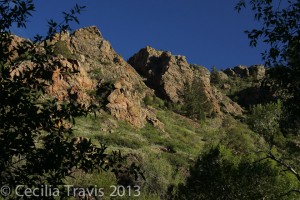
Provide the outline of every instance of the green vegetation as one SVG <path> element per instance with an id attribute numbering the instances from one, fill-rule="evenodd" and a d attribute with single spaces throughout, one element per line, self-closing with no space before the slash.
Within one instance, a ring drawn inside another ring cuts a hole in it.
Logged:
<path id="1" fill-rule="evenodd" d="M 271 67 L 269 81 L 272 82 L 275 92 L 281 93 L 280 97 L 283 101 L 284 110 L 287 117 L 282 123 L 282 126 L 286 135 L 299 135 L 300 125 L 300 108 L 299 104 L 300 100 L 300 69 L 299 65 L 300 49 L 300 35 L 299 12 L 300 6 L 299 1 L 293 0 L 283 3 L 280 1 L 254 1 L 240 0 L 236 7 L 239 12 L 244 7 L 250 6 L 255 14 L 255 20 L 261 22 L 259 29 L 247 30 L 246 32 L 250 41 L 250 46 L 256 46 L 259 41 L 262 41 L 270 47 L 263 53 L 263 58 L 266 62 L 267 67 Z"/>
<path id="2" fill-rule="evenodd" d="M 181 116 L 170 111 L 161 110 L 157 113 L 159 118 L 165 125 L 165 130 L 163 131 L 153 127 L 152 125 L 148 124 L 142 129 L 137 129 L 133 127 L 125 122 L 118 122 L 109 115 L 104 113 L 100 114 L 95 117 L 91 115 L 86 118 L 82 116 L 76 120 L 75 134 L 91 138 L 94 141 L 109 144 L 109 150 L 120 150 L 125 153 L 127 152 L 136 155 L 130 158 L 137 161 L 143 168 L 146 181 L 141 183 L 142 194 L 151 199 L 165 199 L 169 194 L 168 189 L 173 188 L 172 193 L 178 184 L 183 182 L 186 175 L 189 164 L 194 157 L 200 152 L 203 147 L 202 137 L 199 133 L 199 124 L 187 118 Z M 193 124 L 192 127 L 189 123 Z"/>
<path id="3" fill-rule="evenodd" d="M 140 183 L 142 190 L 143 198 L 150 199 L 165 199 L 169 198 L 188 199 L 218 199 L 216 195 L 221 195 L 219 199 L 259 199 L 264 196 L 268 199 L 292 199 L 298 197 L 297 193 L 288 191 L 300 189 L 296 177 L 288 171 L 282 172 L 284 168 L 271 159 L 265 159 L 265 150 L 269 148 L 263 137 L 253 132 L 244 124 L 231 117 L 227 117 L 222 120 L 217 118 L 204 120 L 200 123 L 167 110 L 159 109 L 157 114 L 160 121 L 165 124 L 164 131 L 147 124 L 143 129 L 137 129 L 124 122 L 118 122 L 109 115 L 104 113 L 86 118 L 82 117 L 77 119 L 76 130 L 76 135 L 83 135 L 97 142 L 107 142 L 110 150 L 120 150 L 124 152 L 130 152 L 133 156 L 129 158 L 138 162 L 143 168 L 146 181 Z M 105 177 L 100 181 L 106 182 Z M 197 159 L 198 154 L 202 155 Z"/>
<path id="4" fill-rule="evenodd" d="M 76 55 L 72 53 L 67 44 L 66 41 L 59 40 L 54 44 L 53 51 L 54 55 L 61 55 L 65 58 L 72 59 L 76 59 L 77 57 Z"/>
<path id="5" fill-rule="evenodd" d="M 76 6 L 68 13 L 64 13 L 64 21 L 58 24 L 50 19 L 47 37 L 37 36 L 35 42 L 26 41 L 21 45 L 9 48 L 13 38 L 10 34 L 10 29 L 15 22 L 18 27 L 25 27 L 27 18 L 34 10 L 34 5 L 31 0 L 13 1 L 5 0 L 0 3 L 0 13 L 7 16 L 0 18 L 0 45 L 2 50 L 0 58 L 0 175 L 0 187 L 7 185 L 13 190 L 19 185 L 26 185 L 30 188 L 48 185 L 62 189 L 62 185 L 67 184 L 82 188 L 102 187 L 105 194 L 111 194 L 114 186 L 139 186 L 141 194 L 135 199 L 254 199 L 300 199 L 300 167 L 299 158 L 300 154 L 299 113 L 299 23 L 299 3 L 289 1 L 289 8 L 274 11 L 272 1 L 249 1 L 256 14 L 256 19 L 263 20 L 263 29 L 248 32 L 251 44 L 255 46 L 259 37 L 264 35 L 266 43 L 271 44 L 270 52 L 264 55 L 270 63 L 281 66 L 271 69 L 270 78 L 274 83 L 276 91 L 285 91 L 284 95 L 278 93 L 278 101 L 255 105 L 249 108 L 244 121 L 225 114 L 221 117 L 210 118 L 213 114 L 209 100 L 205 98 L 201 81 L 195 79 L 185 88 L 184 105 L 168 103 L 155 96 L 145 96 L 144 105 L 156 108 L 158 119 L 165 125 L 158 128 L 147 122 L 143 128 L 138 129 L 123 121 L 119 121 L 101 109 L 105 108 L 108 96 L 114 87 L 112 82 L 100 83 L 93 93 L 100 106 L 93 105 L 86 107 L 77 102 L 76 95 L 70 96 L 69 102 L 62 102 L 55 98 L 47 96 L 44 86 L 52 82 L 52 72 L 57 66 L 43 63 L 51 63 L 51 57 L 61 55 L 66 58 L 76 59 L 64 41 L 58 41 L 53 46 L 41 41 L 48 41 L 58 32 L 68 30 L 70 21 L 78 22 L 77 17 L 83 7 Z M 213 67 L 212 76 L 212 83 L 221 89 L 224 84 L 230 84 L 230 90 L 225 92 L 235 98 L 237 93 L 257 80 L 234 78 L 222 81 L 217 70 Z M 32 67 L 28 67 L 14 75 L 11 71 L 23 61 L 31 59 Z M 102 199 L 132 199 L 128 196 L 112 198 L 107 195 Z M 19 58 L 11 59 L 12 52 L 18 52 Z M 20 198 L 12 194 L 5 199 L 16 199 Z M 95 70 L 95 77 L 102 76 L 101 71 Z M 60 199 L 68 199 L 66 193 L 61 193 Z M 282 49 L 275 45 L 278 41 L 283 43 Z M 55 197 L 39 197 L 36 199 L 55 199 Z M 241 0 L 237 8 L 245 5 L 245 1 Z M 37 53 L 36 48 L 45 50 Z M 109 61 L 101 64 L 109 66 Z M 277 58 L 282 58 L 282 62 L 278 62 Z M 197 65 L 191 65 L 195 70 Z M 286 29 L 294 33 L 284 31 Z"/>
<path id="6" fill-rule="evenodd" d="M 52 20 L 48 21 L 49 28 L 47 37 L 36 36 L 34 42 L 26 41 L 12 45 L 14 37 L 10 33 L 10 28 L 16 23 L 18 27 L 25 27 L 27 19 L 34 10 L 34 5 L 32 0 L 17 1 L 6 0 L 0 2 L 1 23 L 0 45 L 2 50 L 0 57 L 0 122 L 0 172 L 1 176 L 0 185 L 10 187 L 11 193 L 0 193 L 7 199 L 20 199 L 14 191 L 21 185 L 31 188 L 40 188 L 45 185 L 58 188 L 62 191 L 67 179 L 72 177 L 78 171 L 88 173 L 95 171 L 110 171 L 117 176 L 120 172 L 143 176 L 139 171 L 139 167 L 133 164 L 129 166 L 123 166 L 122 163 L 125 158 L 116 152 L 108 154 L 104 145 L 93 144 L 88 138 L 74 137 L 72 126 L 76 117 L 83 116 L 93 111 L 94 106 L 85 106 L 78 102 L 76 95 L 69 95 L 69 101 L 63 102 L 55 97 L 48 97 L 45 87 L 52 83 L 52 73 L 58 67 L 51 60 L 57 53 L 67 57 L 71 55 L 66 46 L 61 40 L 54 46 L 41 41 L 48 41 L 58 32 L 67 31 L 70 21 L 78 22 L 77 16 L 84 7 L 76 6 L 68 12 L 63 12 L 64 20 L 58 24 Z M 21 62 L 30 58 L 31 65 L 15 73 L 10 73 L 18 68 Z M 55 199 L 55 196 L 43 195 L 40 189 L 35 195 L 37 199 Z M 10 57 L 16 52 L 20 55 L 27 55 L 16 59 Z M 59 199 L 66 199 L 67 193 L 60 193 Z M 25 194 L 26 190 L 20 189 L 20 193 Z M 32 199 L 26 195 L 21 199 Z M 66 71 L 62 66 L 61 71 Z"/>
<path id="7" fill-rule="evenodd" d="M 282 172 L 282 167 L 277 166 L 275 162 L 268 160 L 257 162 L 259 160 L 259 156 L 254 157 L 254 155 L 242 157 L 236 154 L 229 149 L 221 145 L 211 149 L 200 156 L 190 170 L 190 175 L 187 179 L 186 184 L 180 186 L 177 199 L 196 199 L 194 200 L 217 199 L 223 200 L 232 199 L 254 199 L 296 199 L 300 196 L 290 191 L 292 191 L 299 188 L 299 183 L 295 177 L 288 173 Z"/>
<path id="8" fill-rule="evenodd" d="M 155 108 L 165 108 L 165 104 L 167 104 L 161 99 L 159 97 L 147 95 L 144 99 L 144 101 L 145 105 L 149 105 Z"/>
<path id="9" fill-rule="evenodd" d="M 183 107 L 182 108 L 186 115 L 192 118 L 203 120 L 205 119 L 206 115 L 208 115 L 212 114 L 210 110 L 211 108 L 209 100 L 206 97 L 203 92 L 203 86 L 201 86 L 201 82 L 196 79 L 194 79 L 192 83 L 186 87 L 185 91 L 184 92 L 184 100 L 185 102 Z"/>
<path id="10" fill-rule="evenodd" d="M 211 73 L 211 83 L 214 84 L 222 84 L 221 81 L 220 77 L 218 73 L 218 71 L 216 67 L 217 66 L 213 66 Z"/>
<path id="11" fill-rule="evenodd" d="M 280 131 L 280 120 L 282 116 L 282 103 L 279 99 L 277 103 L 270 103 L 263 105 L 259 104 L 252 107 L 250 110 L 251 113 L 249 115 L 247 121 L 252 130 L 264 136 L 265 139 L 268 143 L 273 144 L 275 140 L 283 134 Z"/>

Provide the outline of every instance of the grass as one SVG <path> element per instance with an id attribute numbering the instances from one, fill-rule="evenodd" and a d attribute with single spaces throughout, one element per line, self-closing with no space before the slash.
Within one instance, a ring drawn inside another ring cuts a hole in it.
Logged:
<path id="1" fill-rule="evenodd" d="M 202 122 L 192 120 L 168 110 L 158 108 L 157 113 L 158 119 L 165 124 L 164 131 L 154 127 L 148 122 L 145 127 L 140 129 L 135 128 L 126 122 L 118 121 L 108 114 L 103 112 L 95 117 L 93 116 L 81 117 L 76 119 L 75 131 L 75 135 L 91 138 L 95 144 L 105 143 L 108 147 L 108 152 L 112 150 L 119 150 L 124 154 L 130 153 L 139 156 L 137 164 L 141 165 L 145 173 L 146 181 L 141 183 L 141 195 L 135 199 L 163 199 L 175 192 L 177 185 L 183 183 L 188 175 L 188 170 L 190 166 L 198 156 L 199 154 L 203 152 L 207 145 L 211 145 L 217 143 L 225 143 L 230 146 L 233 140 L 239 145 L 233 148 L 239 149 L 243 145 L 248 145 L 253 142 L 252 136 L 247 127 L 238 122 L 234 118 L 216 119 L 208 119 Z M 74 183 L 84 185 L 87 183 L 105 185 L 117 184 L 110 173 L 103 175 L 95 174 L 90 176 L 88 175 L 80 175 L 78 180 Z M 132 197 L 113 198 L 116 199 L 132 199 Z"/>

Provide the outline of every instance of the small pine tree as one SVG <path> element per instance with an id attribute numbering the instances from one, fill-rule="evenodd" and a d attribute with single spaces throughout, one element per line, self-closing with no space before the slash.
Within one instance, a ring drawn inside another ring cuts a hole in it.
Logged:
<path id="1" fill-rule="evenodd" d="M 185 104 L 183 107 L 183 109 L 189 117 L 194 118 L 201 120 L 204 120 L 206 116 L 205 113 L 206 110 L 208 110 L 209 105 L 207 105 L 207 98 L 203 92 L 203 87 L 201 86 L 201 82 L 198 81 L 200 80 L 194 79 L 192 83 L 186 87 L 185 92 L 184 101 L 185 99 Z"/>

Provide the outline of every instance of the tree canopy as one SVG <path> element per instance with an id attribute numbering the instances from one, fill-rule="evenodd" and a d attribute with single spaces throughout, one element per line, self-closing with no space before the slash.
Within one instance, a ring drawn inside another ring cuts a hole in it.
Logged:
<path id="1" fill-rule="evenodd" d="M 124 159 L 118 152 L 107 154 L 105 145 L 96 146 L 87 138 L 74 136 L 72 125 L 75 117 L 85 115 L 95 111 L 95 106 L 89 106 L 78 103 L 76 95 L 70 93 L 67 101 L 61 101 L 54 97 L 47 94 L 45 87 L 51 85 L 53 72 L 59 65 L 51 59 L 55 58 L 54 46 L 49 43 L 54 35 L 70 29 L 70 22 L 79 23 L 77 16 L 85 7 L 77 5 L 68 12 L 63 12 L 63 20 L 59 23 L 52 20 L 48 21 L 49 27 L 46 36 L 35 36 L 35 41 L 22 40 L 21 42 L 15 42 L 16 37 L 11 34 L 10 29 L 14 26 L 21 28 L 26 28 L 27 19 L 36 11 L 32 0 L 2 0 L 0 4 L 0 43 L 1 47 L 0 60 L 0 160 L 0 186 L 6 185 L 10 186 L 12 191 L 19 185 L 24 185 L 28 187 L 39 187 L 43 185 L 50 185 L 54 187 L 62 187 L 65 177 L 71 176 L 75 169 L 87 172 L 94 170 L 111 170 L 117 174 L 121 165 L 115 166 Z M 41 197 L 37 199 L 54 199 L 54 197 Z M 7 198 L 15 199 L 14 193 Z M 60 198 L 65 198 L 62 193 Z M 77 73 L 74 69 L 71 73 Z M 66 70 L 61 66 L 62 71 Z M 130 172 L 135 173 L 131 168 Z M 33 197 L 23 197 L 24 199 Z"/>

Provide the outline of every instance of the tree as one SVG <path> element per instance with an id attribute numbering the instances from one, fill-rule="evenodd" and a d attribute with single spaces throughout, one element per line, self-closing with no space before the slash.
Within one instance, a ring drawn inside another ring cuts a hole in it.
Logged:
<path id="1" fill-rule="evenodd" d="M 300 59 L 300 11 L 300 1 L 298 0 L 279 1 L 269 0 L 253 0 L 249 1 L 245 0 L 240 0 L 236 7 L 239 12 L 242 8 L 250 5 L 255 14 L 255 20 L 262 22 L 260 29 L 254 29 L 250 31 L 246 31 L 250 40 L 250 46 L 254 46 L 258 43 L 259 39 L 263 39 L 263 42 L 269 45 L 269 49 L 263 53 L 263 56 L 269 69 L 269 78 L 264 81 L 269 85 L 272 85 L 273 89 L 277 95 L 277 98 L 281 99 L 283 103 L 282 110 L 282 117 L 280 120 L 280 130 L 284 133 L 287 138 L 289 134 L 299 135 L 300 121 Z M 266 159 L 271 159 L 281 166 L 285 167 L 286 170 L 291 172 L 299 180 L 299 173 L 284 159 L 280 158 L 272 152 L 272 147 L 279 150 L 273 142 L 271 142 L 271 149 L 266 154 Z M 266 133 L 270 132 L 272 128 L 264 131 Z M 294 161 L 291 165 L 297 166 Z"/>
<path id="2" fill-rule="evenodd" d="M 206 116 L 205 115 L 206 112 L 209 111 L 210 107 L 208 100 L 204 93 L 202 83 L 198 79 L 194 79 L 192 83 L 186 86 L 184 94 L 184 99 L 185 103 L 183 107 L 183 109 L 189 117 L 201 120 L 204 120 Z"/>
<path id="3" fill-rule="evenodd" d="M 251 113 L 248 115 L 247 122 L 252 130 L 259 134 L 263 136 L 269 145 L 273 145 L 277 137 L 281 134 L 279 125 L 282 113 L 282 105 L 281 101 L 277 100 L 279 101 L 276 103 L 268 103 L 264 105 L 260 104 L 253 106 L 250 110 Z"/>
<path id="4" fill-rule="evenodd" d="M 191 167 L 189 176 L 185 184 L 180 186 L 178 191 L 177 199 L 213 200 L 242 199 L 248 200 L 265 199 L 298 199 L 300 194 L 286 191 L 293 191 L 299 187 L 298 183 L 295 177 L 288 172 L 283 172 L 281 167 L 274 165 L 274 160 L 265 160 L 261 162 L 254 162 L 258 157 L 243 156 L 234 154 L 231 150 L 221 145 L 211 148 L 209 151 L 199 156 L 195 164 Z"/>
<path id="5" fill-rule="evenodd" d="M 262 27 L 259 29 L 254 29 L 250 31 L 246 31 L 250 40 L 250 46 L 256 46 L 260 38 L 263 38 L 263 42 L 270 45 L 270 49 L 263 54 L 263 58 L 265 58 L 268 64 L 278 64 L 280 63 L 285 65 L 291 62 L 291 58 L 296 58 L 299 53 L 299 44 L 300 22 L 299 24 L 300 14 L 299 10 L 300 8 L 300 2 L 297 0 L 280 1 L 268 0 L 253 0 L 249 1 L 245 0 L 240 0 L 236 7 L 237 11 L 240 11 L 242 8 L 247 6 L 247 2 L 255 13 L 255 20 L 262 22 Z"/>
<path id="6" fill-rule="evenodd" d="M 69 23 L 73 21 L 79 23 L 77 17 L 84 7 L 76 6 L 68 12 L 63 12 L 63 20 L 60 24 L 50 19 L 47 35 L 43 37 L 37 35 L 34 42 L 25 40 L 14 45 L 15 37 L 11 35 L 10 28 L 15 25 L 19 28 L 24 28 L 28 19 L 33 13 L 35 8 L 32 0 L 2 0 L 0 4 L 0 44 L 1 48 L 0 59 L 0 155 L 0 186 L 6 185 L 10 186 L 12 191 L 19 185 L 40 188 L 44 185 L 50 185 L 55 188 L 60 188 L 64 183 L 65 177 L 71 176 L 74 170 L 78 169 L 88 172 L 95 170 L 111 170 L 117 174 L 120 166 L 114 167 L 123 160 L 122 156 L 118 153 L 106 154 L 106 146 L 96 146 L 88 138 L 74 137 L 71 124 L 75 123 L 74 118 L 78 116 L 86 115 L 95 109 L 94 105 L 88 106 L 78 103 L 76 94 L 69 93 L 69 100 L 63 102 L 46 94 L 45 87 L 52 83 L 52 75 L 55 68 L 60 67 L 62 71 L 66 70 L 55 62 L 54 46 L 49 43 L 54 35 L 70 29 Z M 55 197 L 40 196 L 36 199 L 54 199 Z M 8 197 L 12 199 L 20 198 L 13 195 Z M 33 199 L 34 197 L 24 197 L 24 199 Z M 137 171 L 129 169 L 133 174 Z M 65 197 L 61 192 L 61 200 Z M 70 73 L 77 73 L 75 70 Z"/>
<path id="7" fill-rule="evenodd" d="M 285 121 L 281 123 L 284 127 L 286 134 L 299 134 L 300 120 L 300 108 L 299 104 L 300 100 L 300 38 L 300 4 L 299 0 L 278 1 L 270 0 L 253 0 L 249 1 L 245 0 L 240 0 L 236 7 L 239 12 L 244 7 L 250 5 L 255 14 L 255 20 L 261 22 L 261 27 L 258 29 L 254 29 L 246 32 L 250 41 L 250 46 L 256 46 L 260 39 L 262 39 L 264 43 L 268 44 L 270 48 L 263 53 L 263 57 L 265 60 L 267 66 L 272 67 L 269 71 L 270 79 L 272 79 L 267 82 L 271 82 L 276 92 L 282 94 L 278 97 L 284 100 L 285 113 L 287 116 Z"/>

